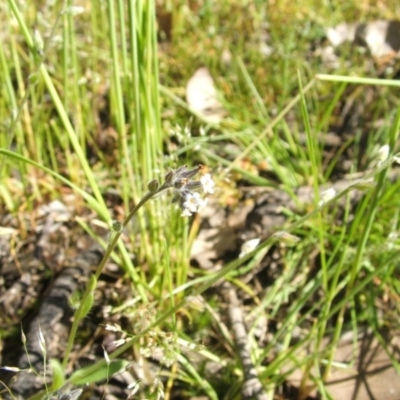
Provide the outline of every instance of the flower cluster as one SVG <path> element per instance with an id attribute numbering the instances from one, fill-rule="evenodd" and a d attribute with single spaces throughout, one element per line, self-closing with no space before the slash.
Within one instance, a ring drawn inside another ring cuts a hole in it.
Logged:
<path id="1" fill-rule="evenodd" d="M 206 174 L 201 177 L 199 181 L 191 180 L 198 172 L 204 168 L 201 164 L 196 167 L 189 170 L 186 164 L 175 170 L 172 170 L 168 172 L 165 178 L 165 184 L 174 189 L 174 196 L 172 200 L 173 203 L 177 202 L 183 211 L 181 215 L 184 216 L 191 216 L 193 213 L 201 211 L 208 203 L 208 198 L 203 199 L 198 192 L 194 191 L 195 189 L 202 188 L 205 194 L 214 194 L 214 184 L 210 174 Z"/>

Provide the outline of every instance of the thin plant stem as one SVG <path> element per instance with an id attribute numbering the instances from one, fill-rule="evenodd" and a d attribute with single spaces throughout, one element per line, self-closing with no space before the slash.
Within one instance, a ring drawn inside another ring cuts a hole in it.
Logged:
<path id="1" fill-rule="evenodd" d="M 158 191 L 154 192 L 147 192 L 144 196 L 139 202 L 132 210 L 125 219 L 121 227 L 113 236 L 107 248 L 99 265 L 98 265 L 94 274 L 95 279 L 97 280 L 102 272 L 104 267 L 106 263 L 110 257 L 124 229 L 132 218 L 143 205 L 149 200 L 167 188 L 163 185 Z M 64 356 L 62 365 L 65 370 L 69 358 L 76 335 L 80 318 L 77 318 L 77 316 L 81 315 L 83 308 L 87 301 L 90 295 L 91 290 L 91 286 L 87 285 L 86 289 L 79 306 L 75 313 L 75 316 L 72 324 L 71 331 L 69 337 L 67 347 Z"/>

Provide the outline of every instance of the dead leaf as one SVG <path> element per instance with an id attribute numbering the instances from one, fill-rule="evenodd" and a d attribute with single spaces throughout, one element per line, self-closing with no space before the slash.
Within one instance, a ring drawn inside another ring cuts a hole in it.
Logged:
<path id="1" fill-rule="evenodd" d="M 326 29 L 326 35 L 331 45 L 335 48 L 346 42 L 354 42 L 356 35 L 356 31 L 358 24 L 351 24 L 343 23 L 333 27 Z"/>
<path id="2" fill-rule="evenodd" d="M 373 57 L 379 58 L 390 55 L 394 55 L 400 51 L 400 21 L 392 20 L 377 20 L 365 24 L 357 23 L 349 24 L 345 23 L 326 29 L 326 36 L 333 47 L 337 47 L 346 42 L 357 44 L 367 47 Z"/>
<path id="3" fill-rule="evenodd" d="M 377 20 L 364 25 L 363 23 L 357 30 L 357 37 L 365 42 L 365 43 L 373 57 L 377 57 L 377 58 L 396 54 L 400 49 L 400 21 Z"/>
<path id="4" fill-rule="evenodd" d="M 186 99 L 190 108 L 202 116 L 207 122 L 218 123 L 223 119 L 226 114 L 226 111 L 223 107 L 218 98 L 218 94 L 212 77 L 209 71 L 205 66 L 197 70 L 189 80 L 186 87 Z"/>
<path id="5" fill-rule="evenodd" d="M 201 216 L 203 220 L 202 227 L 192 246 L 191 253 L 191 259 L 196 261 L 202 269 L 212 269 L 216 267 L 216 262 L 224 257 L 226 253 L 233 252 L 239 253 L 240 247 L 238 240 L 238 234 L 243 228 L 247 215 L 254 206 L 249 204 L 233 209 L 228 209 L 221 206 L 216 201 L 209 203 L 207 207 L 202 211 Z"/>

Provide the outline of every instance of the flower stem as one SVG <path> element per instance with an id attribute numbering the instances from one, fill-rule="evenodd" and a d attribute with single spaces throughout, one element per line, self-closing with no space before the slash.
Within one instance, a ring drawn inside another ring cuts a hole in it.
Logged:
<path id="1" fill-rule="evenodd" d="M 97 267 L 94 275 L 96 282 L 99 277 L 106 263 L 110 257 L 125 227 L 137 212 L 145 203 L 156 195 L 168 188 L 168 185 L 164 184 L 157 191 L 153 192 L 150 191 L 146 193 L 138 203 L 131 211 L 122 223 L 122 227 L 113 236 L 106 250 L 100 263 Z M 91 285 L 87 285 L 79 306 L 75 313 L 64 356 L 62 366 L 65 371 L 76 335 L 78 326 L 80 319 L 78 316 L 83 315 L 82 310 L 88 299 L 92 290 Z M 143 291 L 142 285 L 138 285 L 138 290 Z M 145 294 L 141 293 L 143 298 L 146 298 Z"/>

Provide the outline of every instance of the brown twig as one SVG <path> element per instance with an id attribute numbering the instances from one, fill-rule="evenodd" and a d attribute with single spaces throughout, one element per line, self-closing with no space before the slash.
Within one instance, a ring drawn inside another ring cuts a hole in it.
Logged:
<path id="1" fill-rule="evenodd" d="M 29 325 L 26 335 L 26 348 L 21 349 L 21 355 L 16 366 L 21 370 L 10 383 L 10 387 L 14 399 L 25 399 L 42 389 L 44 382 L 49 379 L 43 375 L 45 369 L 44 361 L 54 357 L 59 357 L 64 350 L 69 327 L 72 310 L 68 301 L 72 293 L 78 289 L 81 281 L 90 274 L 91 268 L 100 262 L 101 254 L 97 246 L 92 246 L 88 249 L 81 252 L 73 259 L 69 260 L 55 279 L 40 305 L 38 312 Z M 46 222 L 36 249 L 38 255 L 44 263 L 52 262 L 52 258 L 47 256 L 51 232 L 62 225 L 54 220 L 54 213 L 50 213 L 46 218 Z M 38 339 L 40 331 L 45 341 L 43 345 Z M 42 346 L 44 345 L 46 353 L 44 357 Z M 56 269 L 50 266 L 50 270 Z M 9 398 L 7 393 L 5 399 Z"/>
<path id="2" fill-rule="evenodd" d="M 244 399 L 264 400 L 269 400 L 268 396 L 265 392 L 263 387 L 259 379 L 250 355 L 248 343 L 248 337 L 243 315 L 243 312 L 239 300 L 233 287 L 229 282 L 224 282 L 224 291 L 223 291 L 225 300 L 229 304 L 228 308 L 228 312 L 230 323 L 234 336 L 235 343 L 238 351 L 238 354 L 242 364 L 244 377 L 244 382 L 242 388 L 242 394 Z"/>

